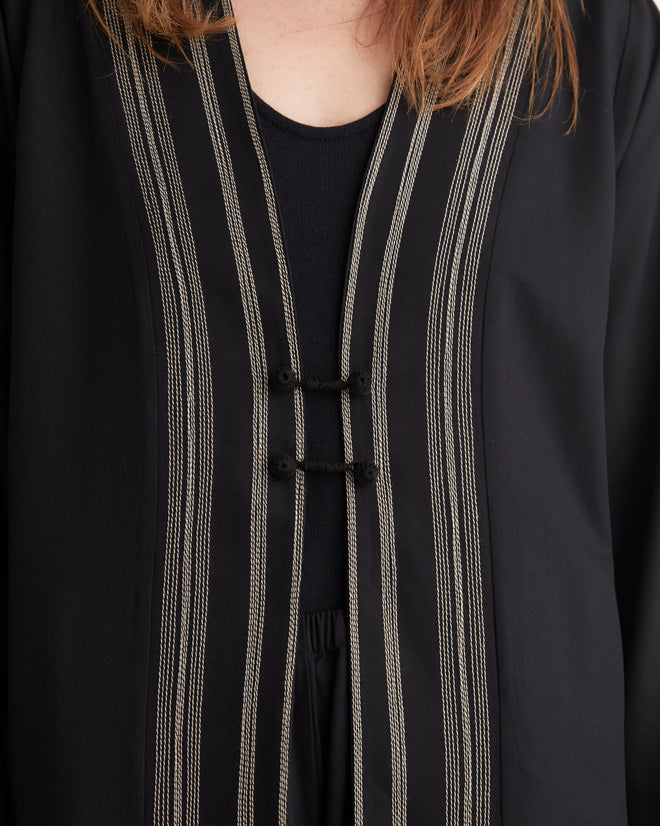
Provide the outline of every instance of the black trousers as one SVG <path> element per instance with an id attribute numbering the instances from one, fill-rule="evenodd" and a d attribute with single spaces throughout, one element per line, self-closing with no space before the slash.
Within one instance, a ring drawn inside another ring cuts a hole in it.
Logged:
<path id="1" fill-rule="evenodd" d="M 299 638 L 294 676 L 294 692 L 291 729 L 287 826 L 349 826 L 352 822 L 352 762 L 349 672 L 346 617 L 342 609 L 300 613 Z"/>

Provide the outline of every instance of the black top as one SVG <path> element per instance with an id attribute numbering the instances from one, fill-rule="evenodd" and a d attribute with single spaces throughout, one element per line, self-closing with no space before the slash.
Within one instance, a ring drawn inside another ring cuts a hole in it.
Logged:
<path id="1" fill-rule="evenodd" d="M 294 301 L 303 379 L 339 379 L 340 312 L 353 220 L 362 180 L 385 104 L 358 120 L 338 126 L 320 127 L 299 123 L 283 115 L 253 93 L 279 211 Z M 307 474 L 304 546 L 300 611 L 308 611 L 344 607 L 346 603 L 345 474 L 321 471 Z M 343 462 L 340 403 L 338 391 L 306 391 L 305 402 L 306 458 Z M 369 365 L 355 365 L 355 370 L 368 370 Z"/>

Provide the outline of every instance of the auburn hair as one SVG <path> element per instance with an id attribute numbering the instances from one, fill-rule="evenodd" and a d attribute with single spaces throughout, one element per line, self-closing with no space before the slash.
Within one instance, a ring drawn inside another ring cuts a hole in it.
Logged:
<path id="1" fill-rule="evenodd" d="M 390 30 L 394 65 L 398 69 L 404 96 L 410 108 L 420 110 L 430 82 L 436 85 L 437 95 L 433 109 L 466 106 L 488 89 L 504 55 L 504 46 L 518 6 L 518 0 L 385 0 L 385 13 L 381 26 L 386 19 Z M 540 118 L 550 107 L 566 76 L 572 96 L 570 120 L 566 135 L 574 131 L 577 123 L 579 90 L 578 64 L 573 33 L 566 0 L 523 0 L 523 14 L 531 28 L 531 53 L 529 67 L 531 76 L 528 118 Z M 119 11 L 142 42 L 160 60 L 170 65 L 177 65 L 155 49 L 147 33 L 163 39 L 181 52 L 185 61 L 190 63 L 185 51 L 185 39 L 196 37 L 208 38 L 226 33 L 235 24 L 235 17 L 223 16 L 220 0 L 204 12 L 200 0 L 107 0 L 117 3 Z M 116 40 L 104 20 L 97 0 L 82 0 L 107 35 Z M 552 83 L 544 107 L 534 115 L 533 106 L 540 87 L 545 94 L 551 77 Z M 368 0 L 362 15 L 367 13 L 373 0 Z M 584 0 L 579 0 L 584 14 Z"/>

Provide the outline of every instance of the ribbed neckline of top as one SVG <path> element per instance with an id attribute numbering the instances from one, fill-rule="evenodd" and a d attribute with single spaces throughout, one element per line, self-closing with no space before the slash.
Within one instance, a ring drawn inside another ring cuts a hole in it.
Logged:
<path id="1" fill-rule="evenodd" d="M 282 130 L 304 137 L 319 139 L 337 139 L 351 136 L 370 129 L 380 118 L 388 102 L 386 102 L 376 109 L 361 118 L 344 124 L 333 126 L 319 126 L 304 124 L 289 118 L 272 107 L 261 98 L 253 90 L 252 94 L 260 116 L 265 118 Z"/>

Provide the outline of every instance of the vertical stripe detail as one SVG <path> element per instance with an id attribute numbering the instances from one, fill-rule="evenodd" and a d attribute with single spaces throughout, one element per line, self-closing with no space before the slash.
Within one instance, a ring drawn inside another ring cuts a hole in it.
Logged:
<path id="1" fill-rule="evenodd" d="M 415 124 L 393 212 L 393 216 L 385 248 L 378 289 L 372 361 L 372 414 L 374 441 L 374 459 L 380 470 L 376 483 L 379 523 L 381 571 L 381 585 L 385 665 L 390 733 L 392 773 L 392 825 L 403 826 L 407 821 L 407 771 L 404 706 L 399 648 L 395 527 L 389 449 L 386 397 L 389 325 L 393 288 L 402 236 L 412 192 L 432 115 L 432 105 L 435 99 L 435 90 L 430 88 Z"/>
<path id="2" fill-rule="evenodd" d="M 104 13 L 113 34 L 127 46 L 129 58 L 111 41 L 113 62 L 137 174 L 154 243 L 164 319 L 167 363 L 168 486 L 156 717 L 154 824 L 199 824 L 200 743 L 207 611 L 213 452 L 213 408 L 207 323 L 198 262 L 186 201 L 154 56 L 139 44 L 128 22 L 123 19 L 125 40 L 121 34 L 120 19 L 114 4 L 104 2 Z"/>
<path id="3" fill-rule="evenodd" d="M 520 1 L 509 33 L 500 70 L 488 95 L 482 95 L 471 111 L 453 179 L 440 235 L 433 277 L 427 327 L 426 372 L 427 431 L 436 570 L 437 613 L 445 757 L 446 824 L 490 824 L 491 796 L 490 736 L 478 512 L 476 494 L 474 433 L 471 380 L 472 332 L 476 279 L 495 183 L 529 52 L 531 29 L 520 29 L 525 0 Z"/>
<path id="4" fill-rule="evenodd" d="M 362 826 L 364 818 L 363 783 L 363 749 L 358 610 L 357 523 L 355 483 L 352 474 L 346 473 L 346 480 L 348 575 L 348 604 L 353 766 L 353 798 L 354 826 Z M 373 190 L 399 105 L 403 90 L 398 75 L 394 78 L 394 86 L 369 163 L 359 201 L 347 284 L 341 342 L 340 363 L 341 378 L 346 381 L 350 373 L 350 350 L 353 316 L 359 266 L 367 215 Z M 350 462 L 354 460 L 352 443 L 350 398 L 348 391 L 341 391 L 341 407 L 345 461 Z"/>
<path id="5" fill-rule="evenodd" d="M 265 613 L 266 579 L 267 480 L 267 438 L 268 386 L 264 336 L 255 283 L 238 196 L 236 181 L 205 42 L 200 38 L 190 38 L 192 55 L 217 165 L 237 271 L 247 333 L 253 392 L 253 458 L 250 522 L 250 575 L 248 628 L 244 682 L 238 779 L 237 822 L 240 826 L 251 826 L 254 822 L 256 735 L 258 696 Z"/>
<path id="6" fill-rule="evenodd" d="M 278 806 L 278 826 L 286 826 L 290 735 L 299 614 L 299 603 L 303 553 L 305 488 L 303 472 L 296 472 L 295 479 L 292 566 L 285 670 L 283 692 L 283 710 L 281 730 Z M 292 293 L 272 182 L 251 99 L 246 71 L 243 62 L 235 25 L 229 30 L 228 35 L 246 118 L 262 177 L 273 243 L 278 267 L 290 364 L 297 375 L 301 374 L 300 357 L 296 329 Z M 295 433 L 295 453 L 298 460 L 304 460 L 304 418 L 303 391 L 299 386 L 293 390 Z M 223 0 L 223 11 L 225 16 L 233 15 L 231 0 Z"/>

